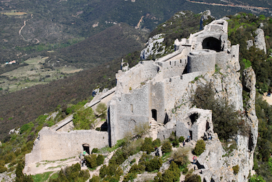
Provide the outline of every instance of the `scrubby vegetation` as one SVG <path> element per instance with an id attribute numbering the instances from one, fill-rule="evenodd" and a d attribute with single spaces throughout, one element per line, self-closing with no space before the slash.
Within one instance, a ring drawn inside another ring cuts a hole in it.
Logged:
<path id="1" fill-rule="evenodd" d="M 188 165 L 190 161 L 189 162 L 188 155 L 190 151 L 191 153 L 190 148 L 182 147 L 184 148 L 179 148 L 175 151 L 172 154 L 173 161 L 177 164 L 182 171 L 186 169 L 185 168 L 187 167 L 187 163 Z"/>
<path id="2" fill-rule="evenodd" d="M 152 152 L 154 152 L 156 147 L 160 147 L 161 143 L 160 139 L 155 139 L 157 140 L 152 141 L 152 138 L 145 138 L 144 142 L 141 147 L 141 151 L 146 151 L 148 155 L 149 154 Z"/>
<path id="3" fill-rule="evenodd" d="M 172 147 L 171 143 L 167 140 L 166 139 L 163 143 L 161 149 L 163 154 L 164 153 L 168 153 L 172 151 Z"/>
<path id="4" fill-rule="evenodd" d="M 198 140 L 195 147 L 194 152 L 193 150 L 194 154 L 196 154 L 198 156 L 202 154 L 205 150 L 206 149 L 206 145 L 204 141 L 205 140 L 200 139 L 202 140 Z"/>
<path id="5" fill-rule="evenodd" d="M 154 179 L 154 182 L 174 182 L 179 181 L 180 175 L 180 169 L 179 169 L 177 164 L 175 162 L 171 162 L 171 163 L 170 167 L 166 170 L 164 174 L 161 174 L 160 171 Z"/>
<path id="6" fill-rule="evenodd" d="M 235 175 L 238 174 L 239 170 L 239 165 L 234 166 L 232 167 L 233 171 L 233 172 Z"/>
<path id="7" fill-rule="evenodd" d="M 82 108 L 82 110 L 77 111 L 73 116 L 73 123 L 76 129 L 80 130 L 85 129 L 85 130 L 94 129 L 95 125 L 94 126 L 94 122 L 96 118 L 92 109 L 93 108 L 87 107 L 89 108 Z"/>
<path id="8" fill-rule="evenodd" d="M 241 114 L 239 111 L 235 111 L 233 106 L 232 106 L 223 99 L 215 99 L 214 96 L 215 94 L 212 88 L 212 84 L 208 84 L 204 86 L 199 86 L 196 90 L 193 100 L 193 103 L 196 107 L 204 109 L 212 110 L 213 114 L 212 115 L 212 119 L 214 127 L 214 132 L 218 134 L 218 137 L 222 140 L 226 140 L 236 135 L 240 132 L 240 134 L 247 135 L 249 131 L 249 127 L 243 119 Z"/>
<path id="9" fill-rule="evenodd" d="M 58 177 L 57 179 L 50 179 L 50 182 L 68 181 L 86 181 L 90 176 L 89 171 L 87 170 L 81 170 L 80 164 L 77 163 L 69 167 L 67 167 L 59 172 Z"/>

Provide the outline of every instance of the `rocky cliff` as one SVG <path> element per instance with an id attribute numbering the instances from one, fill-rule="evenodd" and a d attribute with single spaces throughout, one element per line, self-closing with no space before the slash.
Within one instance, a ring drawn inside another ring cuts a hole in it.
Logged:
<path id="1" fill-rule="evenodd" d="M 177 112 L 173 116 L 178 117 L 179 115 L 183 115 L 193 106 L 191 101 L 196 91 L 197 87 L 212 83 L 216 98 L 224 98 L 235 107 L 235 109 L 245 114 L 244 119 L 250 127 L 250 131 L 248 136 L 237 135 L 235 138 L 228 140 L 227 145 L 223 145 L 217 137 L 213 140 L 206 143 L 206 151 L 199 156 L 198 160 L 201 166 L 202 172 L 202 177 L 208 180 L 212 178 L 215 181 L 247 181 L 249 174 L 254 174 L 253 167 L 253 154 L 257 143 L 258 131 L 258 120 L 255 111 L 255 96 L 256 92 L 255 87 L 256 79 L 254 71 L 251 67 L 243 71 L 244 83 L 240 82 L 240 66 L 238 62 L 228 62 L 226 66 L 227 69 L 221 69 L 217 72 L 213 73 L 208 73 L 200 77 L 195 81 L 191 82 L 187 88 L 187 92 L 182 96 L 176 104 Z M 243 98 L 242 94 L 243 88 L 243 84 L 249 94 L 249 97 L 243 105 Z M 233 167 L 239 165 L 239 172 L 236 176 L 233 172 Z M 235 147 L 235 142 L 238 146 Z"/>

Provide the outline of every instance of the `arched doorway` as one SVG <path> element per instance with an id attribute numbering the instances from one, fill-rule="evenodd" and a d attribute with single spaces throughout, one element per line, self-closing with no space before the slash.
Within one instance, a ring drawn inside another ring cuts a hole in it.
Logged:
<path id="1" fill-rule="evenodd" d="M 153 109 L 151 110 L 152 114 L 152 118 L 156 121 L 157 121 L 157 110 L 155 109 Z"/>
<path id="2" fill-rule="evenodd" d="M 213 50 L 218 52 L 221 51 L 221 40 L 219 40 L 213 37 L 207 37 L 209 38 L 205 38 L 202 43 L 203 50 L 204 49 L 208 49 Z"/>
<path id="3" fill-rule="evenodd" d="M 83 151 L 86 151 L 86 153 L 90 154 L 90 149 L 89 144 L 86 144 L 86 143 L 82 145 L 83 147 Z"/>

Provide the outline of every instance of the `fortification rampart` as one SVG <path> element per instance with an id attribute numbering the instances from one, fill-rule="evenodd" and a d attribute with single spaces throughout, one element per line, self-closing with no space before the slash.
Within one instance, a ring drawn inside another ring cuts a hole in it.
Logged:
<path id="1" fill-rule="evenodd" d="M 128 93 L 133 89 L 135 89 L 140 86 L 140 85 L 148 80 L 152 79 L 158 72 L 159 68 L 155 63 L 154 65 L 154 61 L 141 61 L 137 66 L 133 68 L 126 72 L 119 72 L 116 77 L 117 77 L 118 82 L 117 85 L 118 92 L 119 91 L 123 93 Z"/>
<path id="2" fill-rule="evenodd" d="M 163 79 L 168 78 L 175 76 L 182 75 L 183 72 L 185 68 L 187 63 L 187 59 L 179 59 L 181 60 L 176 60 L 164 62 L 158 62 L 157 64 L 161 66 L 160 72 L 161 71 L 162 71 L 163 77 Z"/>
<path id="3" fill-rule="evenodd" d="M 67 132 L 58 132 L 51 130 L 47 127 L 44 127 L 39 133 L 39 137 L 35 140 L 33 148 L 31 153 L 26 155 L 25 160 L 26 166 L 40 161 L 47 160 L 57 160 L 72 157 L 79 155 L 79 153 L 83 151 L 83 144 L 88 144 L 90 152 L 94 148 L 100 148 L 104 147 L 108 145 L 108 132 L 99 132 L 95 130 L 82 130 Z M 24 172 L 27 172 L 27 167 Z"/>

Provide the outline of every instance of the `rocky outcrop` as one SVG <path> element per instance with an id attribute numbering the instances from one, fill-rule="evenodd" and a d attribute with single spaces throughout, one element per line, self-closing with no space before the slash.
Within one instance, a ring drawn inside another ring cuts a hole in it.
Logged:
<path id="1" fill-rule="evenodd" d="M 253 40 L 248 40 L 247 43 L 247 50 L 251 49 L 249 48 L 252 47 L 254 45 L 253 42 Z"/>
<path id="2" fill-rule="evenodd" d="M 249 97 L 246 103 L 245 109 L 244 111 L 242 92 L 243 87 L 240 78 L 239 67 L 237 67 L 238 61 L 234 61 L 227 64 L 227 69 L 220 69 L 220 71 L 216 73 L 207 73 L 203 75 L 196 81 L 190 83 L 187 89 L 187 93 L 180 98 L 176 105 L 179 107 L 174 115 L 183 115 L 188 112 L 191 107 L 192 107 L 191 100 L 198 86 L 202 86 L 211 82 L 213 83 L 213 88 L 216 94 L 215 98 L 224 98 L 230 103 L 232 103 L 236 109 L 242 112 L 245 112 L 245 119 L 250 127 L 250 132 L 249 136 L 243 136 L 239 135 L 231 140 L 228 141 L 227 144 L 223 145 L 215 134 L 212 141 L 206 141 L 206 151 L 200 155 L 198 159 L 198 166 L 202 173 L 195 172 L 208 182 L 211 178 L 215 181 L 237 181 L 241 182 L 246 181 L 248 176 L 251 172 L 253 165 L 253 154 L 257 143 L 258 129 L 258 120 L 255 111 L 255 96 L 256 92 L 255 88 L 256 78 L 254 71 L 251 67 L 247 69 L 243 72 L 244 80 L 244 86 L 249 93 Z M 234 174 L 232 167 L 237 165 L 241 168 L 237 175 Z M 237 147 L 234 149 L 231 147 L 232 145 Z"/>
<path id="3" fill-rule="evenodd" d="M 163 54 L 164 52 L 165 46 L 162 46 L 163 40 L 164 42 L 163 34 L 159 34 L 154 36 L 150 38 L 149 37 L 148 43 L 147 41 L 145 49 L 142 50 L 140 55 L 142 60 L 146 60 L 151 55 Z"/>
<path id="4" fill-rule="evenodd" d="M 256 36 L 254 42 L 255 40 L 255 44 L 256 48 L 259 48 L 260 50 L 264 50 L 264 51 L 266 55 L 267 50 L 266 52 L 266 45 L 264 36 L 264 32 L 263 30 L 259 28 L 259 30 L 258 28 L 255 32 Z"/>

